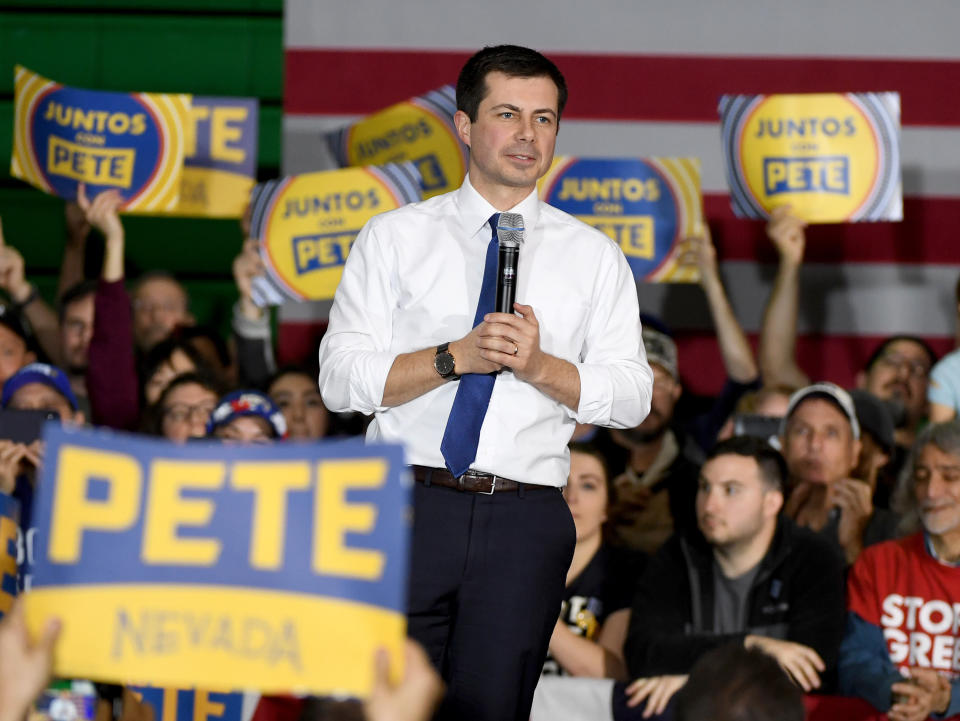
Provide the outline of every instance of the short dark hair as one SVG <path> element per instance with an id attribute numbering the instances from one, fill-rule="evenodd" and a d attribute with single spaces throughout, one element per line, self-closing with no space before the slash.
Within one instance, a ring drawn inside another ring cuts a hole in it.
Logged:
<path id="1" fill-rule="evenodd" d="M 65 316 L 65 312 L 68 306 L 90 295 L 95 294 L 98 285 L 98 281 L 91 279 L 86 279 L 78 282 L 66 289 L 60 297 L 58 303 L 58 317 L 61 324 Z"/>
<path id="2" fill-rule="evenodd" d="M 209 341 L 213 347 L 218 361 L 223 368 L 227 368 L 232 364 L 232 360 L 229 349 L 222 335 L 213 327 L 209 325 L 195 325 L 191 326 L 180 326 L 174 329 L 172 336 L 186 341 L 192 345 L 195 339 L 204 339 Z"/>
<path id="3" fill-rule="evenodd" d="M 223 394 L 224 389 L 215 377 L 204 371 L 180 373 L 170 381 L 154 404 L 146 408 L 141 424 L 141 430 L 150 435 L 163 436 L 163 422 L 164 408 L 169 397 L 174 390 L 181 386 L 191 384 L 198 385 L 213 393 L 218 400 Z"/>
<path id="4" fill-rule="evenodd" d="M 303 365 L 295 364 L 287 364 L 277 369 L 263 384 L 261 390 L 270 395 L 270 390 L 274 384 L 282 378 L 291 375 L 304 377 L 308 379 L 316 385 L 319 372 L 319 367 L 317 363 L 312 363 Z"/>
<path id="5" fill-rule="evenodd" d="M 764 439 L 748 436 L 735 436 L 716 444 L 707 455 L 706 462 L 723 455 L 738 455 L 754 459 L 758 466 L 761 480 L 770 487 L 781 492 L 785 490 L 787 474 L 787 466 L 783 456 Z"/>
<path id="6" fill-rule="evenodd" d="M 675 721 L 801 721 L 806 717 L 801 689 L 793 684 L 774 658 L 756 649 L 747 649 L 738 643 L 729 643 L 707 652 L 694 664 L 686 684 L 676 695 Z"/>
<path id="7" fill-rule="evenodd" d="M 886 351 L 889 346 L 894 343 L 900 341 L 909 341 L 921 346 L 926 353 L 931 367 L 936 364 L 938 358 L 936 353 L 930 345 L 920 337 L 904 334 L 902 335 L 895 335 L 885 339 L 876 347 L 864 366 L 864 371 L 870 371 L 874 365 Z"/>
<path id="8" fill-rule="evenodd" d="M 210 375 L 210 369 L 190 341 L 176 337 L 170 337 L 154 345 L 143 357 L 140 366 L 140 388 L 142 393 L 148 381 L 163 365 L 168 363 L 174 354 L 179 351 L 188 357 L 199 372 Z"/>
<path id="9" fill-rule="evenodd" d="M 487 46 L 474 54 L 461 69 L 456 86 L 456 97 L 457 109 L 465 113 L 472 123 L 476 121 L 479 105 L 488 92 L 486 77 L 490 72 L 500 72 L 510 77 L 549 77 L 557 87 L 558 95 L 558 121 L 564 109 L 568 95 L 565 79 L 555 64 L 539 52 L 525 47 L 513 45 Z"/>

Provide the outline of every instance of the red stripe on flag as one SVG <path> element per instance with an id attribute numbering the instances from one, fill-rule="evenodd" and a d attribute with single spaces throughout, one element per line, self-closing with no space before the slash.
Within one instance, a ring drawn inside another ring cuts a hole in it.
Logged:
<path id="1" fill-rule="evenodd" d="M 813 381 L 830 380 L 848 389 L 856 386 L 856 374 L 862 370 L 873 351 L 888 336 L 858 335 L 819 335 L 810 334 L 797 336 L 797 362 Z M 714 333 L 685 331 L 676 335 L 680 375 L 685 389 L 692 393 L 710 396 L 719 394 L 725 380 L 725 370 Z M 940 357 L 954 348 L 954 341 L 952 337 L 923 337 Z M 758 334 L 749 334 L 750 341 L 756 353 Z"/>
<path id="2" fill-rule="evenodd" d="M 898 91 L 901 95 L 904 125 L 960 125 L 960 98 L 945 89 L 960 86 L 960 61 L 897 59 L 860 59 L 758 56 L 754 57 L 655 55 L 612 55 L 549 53 L 564 73 L 571 91 L 566 117 L 585 119 L 710 122 L 717 121 L 717 102 L 721 94 L 883 91 Z M 413 50 L 346 50 L 289 48 L 285 55 L 285 112 L 292 114 L 367 114 L 444 84 L 453 83 L 469 52 Z"/>
<path id="3" fill-rule="evenodd" d="M 816 225 L 808 227 L 805 258 L 808 262 L 831 263 L 875 262 L 917 264 L 960 264 L 960 243 L 957 239 L 956 227 L 960 212 L 960 198 L 908 197 L 904 199 L 904 221 L 896 223 L 861 223 Z M 765 221 L 739 219 L 733 214 L 728 196 L 723 194 L 709 194 L 704 197 L 705 212 L 721 260 L 754 260 L 773 263 L 777 262 L 777 254 L 765 233 Z"/>

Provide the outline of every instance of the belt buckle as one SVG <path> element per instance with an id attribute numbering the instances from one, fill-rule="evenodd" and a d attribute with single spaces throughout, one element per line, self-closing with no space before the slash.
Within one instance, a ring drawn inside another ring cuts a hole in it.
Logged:
<path id="1" fill-rule="evenodd" d="M 490 491 L 475 491 L 475 493 L 482 495 L 493 495 L 496 489 L 496 483 L 498 476 L 491 474 L 481 473 L 473 470 L 469 470 L 463 475 L 465 476 L 469 475 L 477 479 L 484 478 L 490 478 L 491 482 Z M 462 476 L 459 480 L 460 487 L 462 491 Z"/>
<path id="2" fill-rule="evenodd" d="M 491 481 L 490 491 L 479 491 L 480 494 L 492 496 L 496 489 L 497 475 L 490 475 Z"/>

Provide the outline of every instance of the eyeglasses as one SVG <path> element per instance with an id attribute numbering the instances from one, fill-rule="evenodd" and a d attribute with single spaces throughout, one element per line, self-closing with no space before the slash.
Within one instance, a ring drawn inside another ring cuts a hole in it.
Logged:
<path id="1" fill-rule="evenodd" d="M 204 422 L 208 420 L 216 405 L 214 402 L 195 405 L 183 404 L 176 404 L 168 406 L 163 409 L 163 418 L 175 423 L 181 423 L 190 421 L 197 417 Z"/>
<path id="2" fill-rule="evenodd" d="M 893 368 L 898 370 L 903 367 L 906 367 L 910 375 L 915 378 L 926 378 L 929 372 L 928 365 L 922 361 L 912 360 L 898 353 L 890 352 L 881 355 L 877 360 L 889 368 Z"/>

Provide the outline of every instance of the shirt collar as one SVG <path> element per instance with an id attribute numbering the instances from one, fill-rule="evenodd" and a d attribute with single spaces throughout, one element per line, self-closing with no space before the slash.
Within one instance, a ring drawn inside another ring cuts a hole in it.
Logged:
<path id="1" fill-rule="evenodd" d="M 456 200 L 463 229 L 468 237 L 472 237 L 487 225 L 491 215 L 498 211 L 471 185 L 468 174 L 457 192 Z M 534 188 L 529 195 L 507 212 L 519 213 L 523 216 L 525 229 L 528 231 L 533 229 L 538 221 L 540 205 L 537 188 Z"/>
<path id="2" fill-rule="evenodd" d="M 960 562 L 951 562 L 940 558 L 936 552 L 930 536 L 928 532 L 924 529 L 923 535 L 925 546 L 928 553 L 935 560 L 942 565 L 953 567 L 960 567 Z"/>

